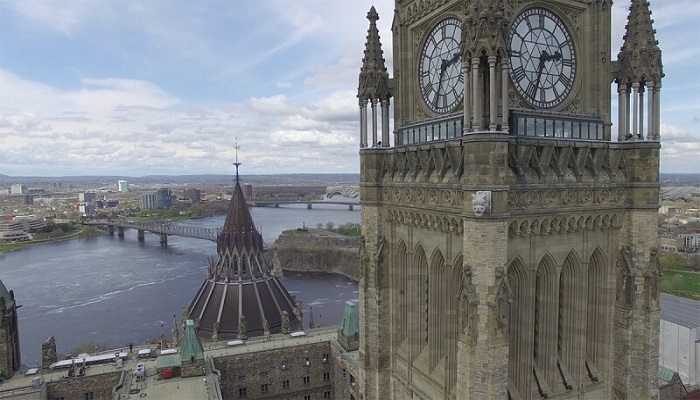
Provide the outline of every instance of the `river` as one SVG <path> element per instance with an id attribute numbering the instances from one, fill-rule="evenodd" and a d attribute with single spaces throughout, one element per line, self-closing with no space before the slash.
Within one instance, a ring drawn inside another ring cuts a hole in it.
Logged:
<path id="1" fill-rule="evenodd" d="M 163 333 L 170 338 L 174 315 L 180 316 L 181 307 L 189 305 L 205 278 L 207 256 L 216 256 L 216 245 L 209 241 L 171 236 L 166 247 L 160 247 L 158 235 L 146 234 L 145 243 L 139 243 L 134 230 L 126 230 L 124 238 L 105 236 L 46 244 L 0 255 L 0 278 L 9 290 L 14 290 L 16 302 L 22 306 L 18 311 L 22 363 L 31 367 L 40 363 L 41 343 L 49 336 L 55 336 L 58 354 L 66 355 L 77 345 L 90 341 L 112 348 L 142 343 L 158 338 Z M 310 274 L 288 273 L 282 280 L 290 293 L 303 302 L 305 325 L 309 320 L 309 308 L 313 307 L 314 319 L 317 325 L 334 325 L 339 322 L 346 300 L 357 299 L 357 284 L 345 277 L 328 274 Z M 360 210 L 349 211 L 344 206 L 316 205 L 309 211 L 304 204 L 277 208 L 250 208 L 253 218 L 266 243 L 271 245 L 283 230 L 299 228 L 304 225 L 312 227 L 329 222 L 339 224 L 360 222 Z M 223 226 L 224 216 L 181 222 L 187 225 L 206 227 Z"/>

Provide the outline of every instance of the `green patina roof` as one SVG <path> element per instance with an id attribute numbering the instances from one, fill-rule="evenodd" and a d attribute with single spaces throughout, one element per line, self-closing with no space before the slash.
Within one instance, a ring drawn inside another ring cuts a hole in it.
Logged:
<path id="1" fill-rule="evenodd" d="M 351 337 L 359 333 L 359 316 L 357 306 L 357 301 L 351 300 L 346 301 L 344 311 L 339 327 L 343 335 L 347 337 Z"/>
<path id="2" fill-rule="evenodd" d="M 659 379 L 659 385 L 665 384 L 669 383 L 673 379 L 674 373 L 672 370 L 659 366 L 657 375 Z"/>
<path id="3" fill-rule="evenodd" d="M 13 299 L 9 292 L 4 285 L 0 279 L 0 297 L 4 298 L 5 299 L 5 303 L 8 308 L 11 308 L 15 304 Z"/>
<path id="4" fill-rule="evenodd" d="M 204 359 L 203 346 L 196 333 L 193 320 L 187 320 L 183 339 L 180 346 L 180 358 L 183 362 L 191 360 L 193 355 L 196 360 Z"/>
<path id="5" fill-rule="evenodd" d="M 181 366 L 180 358 L 178 354 L 171 354 L 169 355 L 159 356 L 156 361 L 156 367 L 159 372 L 164 369 L 170 368 L 177 367 Z"/>

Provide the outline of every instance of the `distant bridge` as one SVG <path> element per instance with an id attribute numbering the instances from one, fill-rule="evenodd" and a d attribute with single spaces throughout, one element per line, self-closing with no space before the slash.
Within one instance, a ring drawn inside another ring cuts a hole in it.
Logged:
<path id="1" fill-rule="evenodd" d="M 160 235 L 160 242 L 162 246 L 167 246 L 167 236 L 170 235 L 193 238 L 202 239 L 216 242 L 218 235 L 222 228 L 206 228 L 183 225 L 177 223 L 161 222 L 143 222 L 124 220 L 95 220 L 82 222 L 85 225 L 92 225 L 107 226 L 109 235 L 114 235 L 114 228 L 117 227 L 117 233 L 119 237 L 124 237 L 124 229 L 133 229 L 137 230 L 137 237 L 140 242 L 145 241 L 145 232 L 147 232 Z"/>
<path id="2" fill-rule="evenodd" d="M 259 207 L 273 207 L 277 208 L 281 205 L 307 204 L 307 209 L 312 209 L 313 204 L 341 205 L 348 206 L 348 210 L 352 211 L 354 208 L 354 206 L 360 206 L 360 201 L 350 201 L 316 200 L 298 200 L 286 201 L 282 200 L 278 201 L 269 201 L 266 200 L 262 201 L 254 201 L 248 202 L 248 206 Z"/>

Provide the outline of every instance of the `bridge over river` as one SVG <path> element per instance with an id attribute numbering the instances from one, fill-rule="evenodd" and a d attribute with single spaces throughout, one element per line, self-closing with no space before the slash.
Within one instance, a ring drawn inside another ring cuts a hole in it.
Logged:
<path id="1" fill-rule="evenodd" d="M 133 229 L 137 230 L 137 237 L 139 241 L 144 241 L 146 232 L 160 235 L 160 242 L 162 246 L 167 246 L 167 236 L 171 235 L 208 240 L 216 242 L 217 237 L 222 228 L 206 228 L 190 226 L 172 222 L 142 222 L 127 220 L 94 220 L 82 222 L 85 225 L 90 225 L 107 226 L 109 235 L 114 235 L 115 228 L 117 228 L 117 233 L 119 237 L 124 237 L 124 229 Z"/>
<path id="2" fill-rule="evenodd" d="M 360 205 L 359 201 L 346 201 L 324 200 L 310 200 L 288 201 L 262 200 L 260 201 L 254 201 L 248 202 L 248 206 L 259 207 L 278 207 L 281 205 L 285 205 L 306 204 L 308 209 L 312 209 L 314 205 L 341 205 L 348 206 L 348 210 L 352 211 L 354 207 Z"/>

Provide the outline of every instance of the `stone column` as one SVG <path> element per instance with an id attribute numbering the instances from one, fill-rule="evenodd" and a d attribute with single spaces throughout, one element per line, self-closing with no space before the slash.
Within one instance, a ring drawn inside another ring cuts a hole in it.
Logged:
<path id="1" fill-rule="evenodd" d="M 483 118 L 481 108 L 481 87 L 480 80 L 479 65 L 480 61 L 478 57 L 473 57 L 472 60 L 471 76 L 472 74 L 473 84 L 472 90 L 473 94 L 473 122 L 472 126 L 474 131 L 482 130 L 483 126 Z"/>
<path id="2" fill-rule="evenodd" d="M 489 70 L 489 131 L 495 131 L 497 126 L 497 117 L 496 94 L 496 66 L 497 56 L 491 56 L 488 58 Z"/>
<path id="3" fill-rule="evenodd" d="M 639 83 L 635 81 L 632 85 L 632 132 L 631 130 L 633 140 L 637 139 L 639 132 L 638 128 L 639 116 Z"/>
<path id="4" fill-rule="evenodd" d="M 631 88 L 627 86 L 627 90 L 625 96 L 624 108 L 625 112 L 624 115 L 625 121 L 624 119 L 625 133 L 625 139 L 632 134 L 631 130 L 630 119 L 631 114 L 630 107 L 631 99 L 630 101 L 631 93 Z"/>
<path id="5" fill-rule="evenodd" d="M 362 100 L 360 103 L 360 148 L 364 148 L 367 147 L 367 100 Z"/>
<path id="6" fill-rule="evenodd" d="M 661 88 L 661 82 L 657 82 L 654 88 L 655 93 L 654 98 L 654 124 L 655 140 L 659 142 L 661 138 L 660 135 L 660 102 L 661 98 L 660 94 Z"/>
<path id="7" fill-rule="evenodd" d="M 382 133 L 382 147 L 390 147 L 389 120 L 389 99 L 385 99 L 381 101 L 381 105 Z"/>
<path id="8" fill-rule="evenodd" d="M 626 110 L 627 98 L 627 86 L 624 84 L 620 84 L 618 87 L 618 141 L 622 141 L 626 139 L 627 129 L 626 124 L 628 111 Z"/>
<path id="9" fill-rule="evenodd" d="M 464 84 L 463 107 L 463 134 L 466 134 L 471 131 L 470 106 L 470 80 L 470 64 L 466 62 L 462 64 L 462 72 Z"/>
<path id="10" fill-rule="evenodd" d="M 509 113 L 509 97 L 508 93 L 509 73 L 510 68 L 509 61 L 507 57 L 501 57 L 501 89 L 502 115 L 501 130 L 505 133 L 509 133 L 509 119 L 508 121 Z"/>
<path id="11" fill-rule="evenodd" d="M 372 123 L 372 142 L 370 146 L 368 147 L 372 147 L 376 146 L 378 140 L 377 129 L 377 107 L 378 100 L 374 99 L 371 100 Z"/>
<path id="12" fill-rule="evenodd" d="M 643 140 L 644 138 L 644 90 L 645 88 L 643 84 L 640 85 L 638 93 L 639 99 L 639 120 L 638 135 L 638 139 Z"/>
<path id="13" fill-rule="evenodd" d="M 648 91 L 647 104 L 647 115 L 648 119 L 647 126 L 647 140 L 655 140 L 656 136 L 654 120 L 655 115 L 654 104 L 654 83 L 650 81 L 646 83 L 647 93 Z"/>

